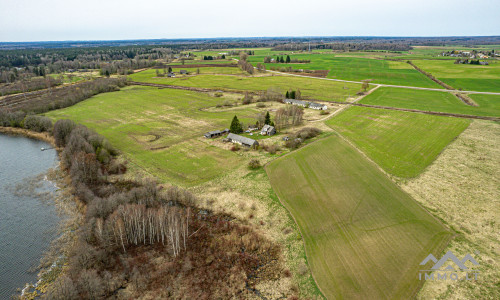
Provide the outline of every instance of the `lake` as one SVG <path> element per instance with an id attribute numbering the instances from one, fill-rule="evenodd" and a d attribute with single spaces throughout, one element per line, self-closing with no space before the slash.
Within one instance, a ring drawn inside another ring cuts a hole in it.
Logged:
<path id="1" fill-rule="evenodd" d="M 37 273 L 32 271 L 39 263 L 43 253 L 49 249 L 50 243 L 57 235 L 57 230 L 60 219 L 56 211 L 55 205 L 50 196 L 56 189 L 53 183 L 46 180 L 44 174 L 51 168 L 56 167 L 59 161 L 55 149 L 41 151 L 41 147 L 48 148 L 52 146 L 44 142 L 19 136 L 4 135 L 0 133 L 0 299 L 9 299 L 11 295 L 15 293 L 17 288 L 23 288 L 26 282 L 35 283 L 37 279 Z M 49 194 L 49 199 L 43 199 L 37 194 Z"/>

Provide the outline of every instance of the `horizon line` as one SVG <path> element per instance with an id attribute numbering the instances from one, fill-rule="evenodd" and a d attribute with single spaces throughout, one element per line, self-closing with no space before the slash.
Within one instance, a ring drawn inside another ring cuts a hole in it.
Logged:
<path id="1" fill-rule="evenodd" d="M 199 40 L 222 39 L 263 39 L 268 38 L 272 39 L 285 38 L 461 38 L 471 38 L 500 37 L 500 35 L 444 35 L 440 36 L 426 35 L 406 36 L 392 35 L 337 35 L 333 36 L 323 35 L 306 35 L 302 36 L 298 35 L 299 36 L 223 36 L 212 37 L 172 38 L 147 38 L 113 39 L 85 39 L 77 40 L 79 39 L 71 40 L 44 40 L 22 41 L 0 41 L 0 44 L 27 43 L 35 43 L 78 42 L 108 42 L 131 41 L 146 41 L 179 40 Z"/>

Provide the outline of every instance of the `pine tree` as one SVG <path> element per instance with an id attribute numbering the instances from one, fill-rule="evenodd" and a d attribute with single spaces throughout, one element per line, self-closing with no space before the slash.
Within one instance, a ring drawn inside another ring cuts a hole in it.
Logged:
<path id="1" fill-rule="evenodd" d="M 265 122 L 263 122 L 267 125 L 270 125 L 271 124 L 271 120 L 270 115 L 268 110 L 265 116 Z"/>
<path id="2" fill-rule="evenodd" d="M 287 99 L 289 99 L 290 98 L 289 93 L 287 90 L 285 97 Z"/>
<path id="3" fill-rule="evenodd" d="M 168 73 L 172 73 L 172 68 L 170 66 L 168 69 Z"/>
<path id="4" fill-rule="evenodd" d="M 295 91 L 291 91 L 290 93 L 290 97 L 291 99 L 295 99 L 296 94 Z"/>
<path id="5" fill-rule="evenodd" d="M 287 54 L 286 63 L 290 63 L 291 61 L 289 54 L 288 56 Z"/>
<path id="6" fill-rule="evenodd" d="M 280 58 L 280 63 L 284 63 L 284 60 L 282 55 Z"/>
<path id="7" fill-rule="evenodd" d="M 230 128 L 230 132 L 236 134 L 244 132 L 241 124 L 238 119 L 236 115 L 235 115 L 231 123 Z"/>
<path id="8" fill-rule="evenodd" d="M 276 62 L 279 63 L 280 61 L 279 56 L 276 57 Z"/>

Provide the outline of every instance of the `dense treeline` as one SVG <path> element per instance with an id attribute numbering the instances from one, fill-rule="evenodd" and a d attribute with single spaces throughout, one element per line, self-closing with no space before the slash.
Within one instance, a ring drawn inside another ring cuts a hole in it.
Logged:
<path id="1" fill-rule="evenodd" d="M 0 87 L 0 96 L 3 96 L 11 94 L 28 92 L 54 87 L 62 84 L 63 79 L 58 77 L 54 78 L 49 76 L 44 77 L 46 78 L 36 78 L 24 77 L 20 78 L 20 80 L 9 83 L 1 84 Z"/>
<path id="2" fill-rule="evenodd" d="M 388 43 L 376 42 L 378 43 L 306 43 L 308 44 L 303 43 L 299 44 L 300 43 L 284 44 L 278 45 L 272 48 L 272 50 L 277 51 L 302 51 L 322 49 L 327 49 L 339 51 L 361 51 L 374 50 L 397 51 L 407 51 L 413 48 L 407 43 L 400 42 Z"/>
<path id="3" fill-rule="evenodd" d="M 100 93 L 116 91 L 126 85 L 126 78 L 98 78 L 94 80 L 82 82 L 77 84 L 35 92 L 29 95 L 23 94 L 9 96 L 4 98 L 0 104 L 0 109 L 12 111 L 23 111 L 26 113 L 43 113 L 52 110 L 68 107 Z"/>
<path id="4" fill-rule="evenodd" d="M 174 52 L 170 48 L 147 47 L 128 47 L 106 48 L 100 47 L 98 48 L 93 48 L 35 49 L 9 50 L 0 51 L 0 83 L 5 82 L 13 82 L 25 76 L 43 76 L 50 74 L 79 70 L 100 69 L 102 74 L 108 73 L 109 74 L 127 74 L 133 72 L 131 70 L 154 66 L 156 59 L 171 59 Z"/>

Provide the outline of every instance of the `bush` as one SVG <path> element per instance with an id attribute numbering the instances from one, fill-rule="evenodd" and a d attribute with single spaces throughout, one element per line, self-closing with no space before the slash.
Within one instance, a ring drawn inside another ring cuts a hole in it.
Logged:
<path id="1" fill-rule="evenodd" d="M 239 144 L 233 144 L 230 150 L 232 151 L 236 151 L 240 150 L 240 148 Z"/>
<path id="2" fill-rule="evenodd" d="M 217 92 L 213 95 L 216 97 L 222 97 L 223 95 L 223 93 L 219 92 Z"/>
<path id="3" fill-rule="evenodd" d="M 38 132 L 47 132 L 51 130 L 53 125 L 51 119 L 47 117 L 34 115 L 28 115 L 24 120 L 24 128 Z"/>
<path id="4" fill-rule="evenodd" d="M 63 120 L 58 120 L 54 125 L 53 134 L 56 144 L 59 147 L 64 147 L 69 139 L 70 135 L 72 131 L 76 126 L 76 125 L 73 121 L 66 119 L 61 119 Z"/>
<path id="5" fill-rule="evenodd" d="M 250 169 L 257 169 L 261 167 L 260 161 L 256 159 L 251 159 L 248 165 Z"/>
<path id="6" fill-rule="evenodd" d="M 320 113 L 318 114 L 323 115 L 328 115 L 329 113 L 329 111 L 327 110 L 320 110 Z"/>

